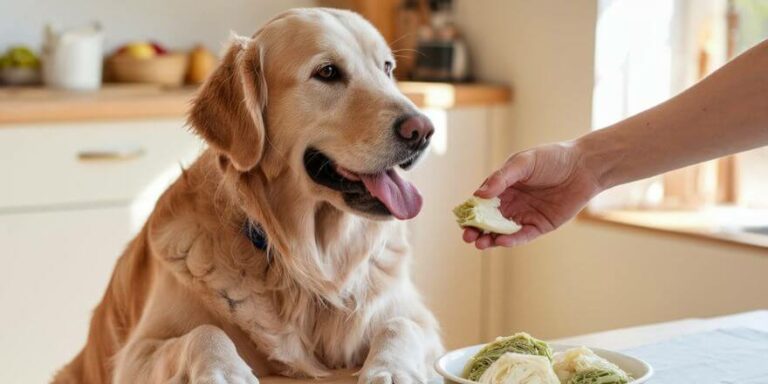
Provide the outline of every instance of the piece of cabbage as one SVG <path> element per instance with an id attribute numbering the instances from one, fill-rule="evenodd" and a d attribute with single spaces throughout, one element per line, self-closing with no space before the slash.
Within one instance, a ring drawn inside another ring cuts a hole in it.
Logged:
<path id="1" fill-rule="evenodd" d="M 511 220 L 505 218 L 499 210 L 500 202 L 500 198 L 486 199 L 479 198 L 473 196 L 462 204 L 456 207 L 453 211 L 460 226 L 465 227 L 472 227 L 480 229 L 486 232 L 490 232 L 508 235 L 516 232 L 520 230 L 521 226 Z"/>
<path id="2" fill-rule="evenodd" d="M 474 381 L 478 381 L 485 371 L 503 355 L 508 352 L 522 354 L 543 356 L 550 362 L 552 358 L 552 352 L 549 346 L 543 341 L 533 338 L 529 334 L 521 332 L 511 336 L 498 338 L 484 347 L 469 360 L 465 366 L 462 376 L 467 379 Z"/>
<path id="3" fill-rule="evenodd" d="M 505 353 L 499 358 L 489 367 L 485 371 L 479 379 L 479 383 L 484 384 L 561 384 L 554 372 L 550 360 L 545 356 L 521 354 L 517 353 Z"/>
<path id="4" fill-rule="evenodd" d="M 616 365 L 597 355 L 593 351 L 586 347 L 576 347 L 556 354 L 554 357 L 553 367 L 556 374 L 562 383 L 567 384 L 626 384 L 631 379 L 628 375 Z"/>
<path id="5" fill-rule="evenodd" d="M 593 369 L 575 373 L 565 384 L 626 384 L 628 379 L 617 372 L 613 371 L 598 369 Z"/>

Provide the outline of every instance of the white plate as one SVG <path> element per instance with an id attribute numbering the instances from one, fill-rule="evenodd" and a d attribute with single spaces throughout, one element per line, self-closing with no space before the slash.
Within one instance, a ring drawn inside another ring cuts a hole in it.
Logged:
<path id="1" fill-rule="evenodd" d="M 479 351 L 486 344 L 482 344 L 463 348 L 452 351 L 444 355 L 435 362 L 435 368 L 438 373 L 445 378 L 447 382 L 451 382 L 461 384 L 476 384 L 476 382 L 462 378 L 461 376 L 467 361 Z M 653 368 L 646 362 L 634 357 L 617 352 L 595 348 L 591 348 L 598 356 L 602 357 L 615 364 L 635 379 L 628 384 L 639 384 L 644 383 L 653 375 Z M 553 344 L 549 344 L 554 352 L 560 352 L 571 348 L 573 346 Z"/>

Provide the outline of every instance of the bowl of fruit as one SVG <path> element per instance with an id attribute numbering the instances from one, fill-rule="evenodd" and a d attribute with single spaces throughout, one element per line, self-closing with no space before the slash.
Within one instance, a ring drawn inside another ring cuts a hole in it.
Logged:
<path id="1" fill-rule="evenodd" d="M 188 64 L 188 54 L 169 51 L 158 43 L 150 42 L 134 42 L 121 46 L 107 61 L 107 68 L 112 80 L 119 82 L 156 84 L 167 86 L 179 86 L 183 84 Z"/>
<path id="2" fill-rule="evenodd" d="M 38 56 L 28 48 L 24 46 L 15 46 L 8 49 L 4 54 L 0 54 L 0 83 L 11 85 L 28 85 L 40 83 L 40 61 Z"/>

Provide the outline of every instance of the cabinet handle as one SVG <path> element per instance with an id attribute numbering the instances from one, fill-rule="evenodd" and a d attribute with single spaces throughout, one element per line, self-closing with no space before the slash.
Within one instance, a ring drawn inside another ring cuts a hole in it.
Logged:
<path id="1" fill-rule="evenodd" d="M 145 155 L 145 150 L 142 148 L 134 148 L 136 149 L 118 150 L 85 150 L 77 152 L 77 159 L 81 162 L 120 162 L 134 160 Z"/>

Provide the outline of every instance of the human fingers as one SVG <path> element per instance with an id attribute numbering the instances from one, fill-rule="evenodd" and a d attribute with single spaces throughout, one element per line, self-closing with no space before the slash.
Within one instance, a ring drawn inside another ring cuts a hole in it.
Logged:
<path id="1" fill-rule="evenodd" d="M 475 193 L 476 196 L 487 199 L 497 197 L 508 188 L 516 183 L 529 177 L 533 168 L 533 158 L 530 152 L 523 152 L 515 155 L 511 158 L 500 168 L 487 178 Z"/>

